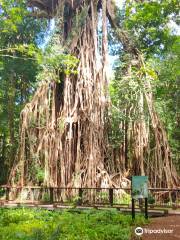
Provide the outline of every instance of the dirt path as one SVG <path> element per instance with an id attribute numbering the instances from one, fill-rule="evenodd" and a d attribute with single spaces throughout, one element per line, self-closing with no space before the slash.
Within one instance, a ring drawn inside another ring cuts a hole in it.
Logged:
<path id="1" fill-rule="evenodd" d="M 161 217 L 152 219 L 150 224 L 143 228 L 143 231 L 142 240 L 180 240 L 180 215 L 175 215 L 173 216 Z M 153 233 L 152 230 L 155 230 Z M 151 230 L 151 234 L 150 232 Z M 161 233 L 158 233 L 159 232 Z"/>

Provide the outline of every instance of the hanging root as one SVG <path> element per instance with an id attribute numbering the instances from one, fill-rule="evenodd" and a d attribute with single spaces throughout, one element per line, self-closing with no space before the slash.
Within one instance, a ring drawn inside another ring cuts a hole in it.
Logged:
<path id="1" fill-rule="evenodd" d="M 131 68 L 132 62 L 136 60 L 136 62 L 138 69 L 147 69 L 140 54 L 134 56 L 134 52 L 130 52 L 131 59 L 128 65 L 128 68 L 123 69 L 123 75 L 121 81 L 126 80 L 126 84 L 129 82 L 136 81 L 135 84 L 143 85 L 143 92 L 141 89 L 136 95 L 136 102 L 134 99 L 133 103 L 127 103 L 127 106 L 124 106 L 125 109 L 120 109 L 126 113 L 126 118 L 132 119 L 130 121 L 124 120 L 120 125 L 121 130 L 124 134 L 124 140 L 118 151 L 114 151 L 113 157 L 111 161 L 115 162 L 117 166 L 120 161 L 122 164 L 122 169 L 131 169 L 131 175 L 147 175 L 149 178 L 150 186 L 157 188 L 175 188 L 179 186 L 180 179 L 179 178 L 176 170 L 172 162 L 172 158 L 166 132 L 154 106 L 154 103 L 150 81 L 150 75 L 138 72 L 131 72 Z M 138 113 L 138 117 L 135 117 L 135 113 Z M 135 80 L 132 80 L 136 74 Z"/>
<path id="2" fill-rule="evenodd" d="M 104 114 L 106 107 L 106 95 L 105 90 L 107 82 L 106 74 L 103 64 L 98 66 L 97 62 L 98 56 L 97 29 L 98 19 L 97 2 L 92 0 L 90 6 L 91 14 L 86 17 L 86 24 L 82 27 L 77 45 L 70 51 L 79 59 L 78 76 L 71 75 L 60 79 L 60 83 L 52 81 L 48 82 L 43 82 L 36 92 L 31 102 L 26 105 L 21 114 L 20 143 L 18 164 L 15 168 L 19 170 L 19 174 L 17 177 L 17 171 L 12 172 L 11 181 L 12 184 L 21 184 L 22 186 L 30 184 L 42 184 L 48 186 L 73 187 L 94 187 L 104 185 L 109 186 L 111 183 L 107 173 L 103 176 L 100 184 L 97 175 L 104 170 L 104 162 L 106 146 L 106 141 L 104 137 L 104 129 L 105 125 L 104 118 Z M 103 59 L 106 59 L 107 49 L 103 49 L 102 52 Z M 103 27 L 103 33 L 107 32 L 106 24 Z M 106 42 L 107 33 L 103 35 Z M 71 30 L 65 29 L 67 32 Z"/>
<path id="3" fill-rule="evenodd" d="M 149 114 L 151 118 L 152 128 L 151 130 L 154 138 L 154 150 L 150 152 L 148 147 L 150 139 L 149 129 L 145 120 L 143 111 L 141 111 L 141 120 L 128 124 L 125 122 L 121 124 L 126 134 L 120 149 L 112 149 L 110 158 L 108 155 L 109 150 L 108 146 L 107 131 L 107 114 L 109 98 L 108 93 L 108 85 L 106 68 L 107 64 L 107 15 L 113 27 L 117 28 L 113 12 L 114 5 L 110 5 L 110 1 L 103 0 L 101 5 L 98 4 L 99 1 L 90 0 L 89 2 L 83 1 L 74 9 L 70 4 L 62 7 L 69 7 L 70 15 L 66 16 L 68 12 L 63 10 L 64 24 L 65 22 L 63 31 L 64 35 L 63 43 L 70 48 L 70 53 L 76 56 L 79 60 L 78 71 L 78 75 L 61 76 L 60 83 L 56 82 L 52 79 L 49 81 L 43 81 L 37 90 L 31 102 L 27 104 L 21 113 L 20 141 L 16 164 L 11 172 L 9 183 L 14 186 L 37 185 L 65 187 L 130 187 L 130 182 L 129 177 L 133 174 L 141 175 L 145 174 L 149 175 L 150 184 L 155 187 L 170 187 L 177 186 L 179 181 L 173 167 L 167 137 L 157 114 L 153 106 L 153 102 L 150 89 L 147 88 L 147 92 L 140 97 L 139 104 L 140 108 L 145 100 L 148 107 Z M 127 40 L 127 35 L 122 33 L 118 35 L 125 49 L 130 52 L 141 67 L 142 63 L 138 55 L 139 53 Z M 102 7 L 102 43 L 99 43 L 97 36 L 98 22 L 98 9 Z M 82 13 L 85 18 L 83 24 L 77 23 L 75 27 L 79 27 L 78 31 L 73 31 L 73 27 L 74 17 L 77 12 Z M 132 146 L 131 157 L 127 162 L 128 155 L 127 151 Z M 74 33 L 73 37 L 74 41 L 72 41 L 70 33 Z M 70 38 L 72 43 L 68 45 Z M 132 144 L 127 146 L 128 141 Z M 149 87 L 148 82 L 144 83 Z"/>

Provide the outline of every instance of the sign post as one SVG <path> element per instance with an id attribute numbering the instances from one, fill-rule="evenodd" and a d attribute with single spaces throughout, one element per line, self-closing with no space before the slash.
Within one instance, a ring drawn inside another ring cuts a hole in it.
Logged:
<path id="1" fill-rule="evenodd" d="M 135 199 L 132 198 L 132 218 L 134 221 L 135 217 Z"/>
<path id="2" fill-rule="evenodd" d="M 145 198 L 145 218 L 148 219 L 148 198 Z"/>
<path id="3" fill-rule="evenodd" d="M 146 176 L 132 176 L 131 190 L 132 204 L 132 218 L 134 221 L 135 217 L 135 200 L 140 199 L 145 199 L 145 217 L 147 220 L 148 216 L 148 177 Z"/>

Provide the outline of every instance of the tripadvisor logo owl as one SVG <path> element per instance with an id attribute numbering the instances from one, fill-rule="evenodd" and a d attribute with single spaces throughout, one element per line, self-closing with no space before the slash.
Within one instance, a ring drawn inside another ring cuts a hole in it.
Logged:
<path id="1" fill-rule="evenodd" d="M 139 236 L 143 234 L 143 228 L 139 227 L 138 226 L 135 230 L 135 234 Z"/>

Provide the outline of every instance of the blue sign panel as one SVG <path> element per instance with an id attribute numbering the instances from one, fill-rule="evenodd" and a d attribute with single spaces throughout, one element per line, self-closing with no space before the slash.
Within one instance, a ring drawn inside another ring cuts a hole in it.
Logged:
<path id="1" fill-rule="evenodd" d="M 137 199 L 148 198 L 148 177 L 146 176 L 132 176 L 132 197 L 133 199 Z"/>

